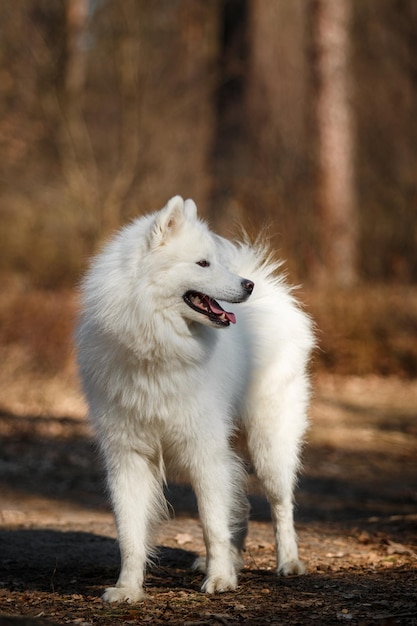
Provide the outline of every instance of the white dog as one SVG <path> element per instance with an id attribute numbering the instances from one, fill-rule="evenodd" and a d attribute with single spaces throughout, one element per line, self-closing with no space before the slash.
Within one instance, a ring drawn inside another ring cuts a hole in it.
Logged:
<path id="1" fill-rule="evenodd" d="M 151 549 L 155 523 L 167 513 L 163 487 L 167 475 L 191 482 L 196 493 L 207 553 L 197 564 L 206 574 L 201 590 L 211 593 L 235 589 L 238 571 L 243 565 L 242 552 L 248 521 L 244 464 L 230 443 L 237 429 L 245 435 L 251 462 L 270 502 L 277 546 L 277 574 L 302 574 L 293 522 L 293 492 L 302 438 L 305 430 L 309 388 L 306 366 L 314 340 L 309 318 L 301 311 L 282 279 L 272 275 L 278 264 L 271 263 L 262 246 L 230 242 L 214 234 L 198 219 L 194 202 L 175 196 L 161 211 L 142 217 L 120 231 L 94 260 L 82 286 L 82 309 L 76 337 L 79 365 L 90 413 L 105 460 L 109 487 L 117 524 L 122 564 L 118 582 L 103 593 L 105 602 L 142 601 L 144 572 Z"/>

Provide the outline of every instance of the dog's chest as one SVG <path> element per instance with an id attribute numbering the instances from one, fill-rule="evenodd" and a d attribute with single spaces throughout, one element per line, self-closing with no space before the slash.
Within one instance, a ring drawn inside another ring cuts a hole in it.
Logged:
<path id="1" fill-rule="evenodd" d="M 184 415 L 192 411 L 198 396 L 202 377 L 201 372 L 188 368 L 171 366 L 167 367 L 160 363 L 153 363 L 138 362 L 136 368 L 128 370 L 119 382 L 119 401 L 128 409 L 132 409 L 143 419 L 171 420 L 177 415 Z"/>

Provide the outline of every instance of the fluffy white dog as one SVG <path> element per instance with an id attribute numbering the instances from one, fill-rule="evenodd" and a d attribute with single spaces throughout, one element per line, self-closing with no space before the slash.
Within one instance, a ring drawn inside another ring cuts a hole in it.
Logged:
<path id="1" fill-rule="evenodd" d="M 248 513 L 243 462 L 230 443 L 237 429 L 245 436 L 251 462 L 270 502 L 277 546 L 277 574 L 302 574 L 305 568 L 299 560 L 293 521 L 293 493 L 302 439 L 307 424 L 306 411 L 309 398 L 309 385 L 306 367 L 314 339 L 309 319 L 299 308 L 282 278 L 273 275 L 278 265 L 271 262 L 262 246 L 230 242 L 212 233 L 197 216 L 195 202 L 176 196 L 161 211 L 142 217 L 121 230 L 93 262 L 83 282 L 81 313 L 76 336 L 79 366 L 92 420 L 105 461 L 109 488 L 117 524 L 122 564 L 118 582 L 104 592 L 103 599 L 109 602 L 135 602 L 144 599 L 143 582 L 147 559 L 151 553 L 154 525 L 167 513 L 163 487 L 167 475 L 191 482 L 197 497 L 207 554 L 197 562 L 206 575 L 201 590 L 211 593 L 235 589 L 247 527 Z"/>

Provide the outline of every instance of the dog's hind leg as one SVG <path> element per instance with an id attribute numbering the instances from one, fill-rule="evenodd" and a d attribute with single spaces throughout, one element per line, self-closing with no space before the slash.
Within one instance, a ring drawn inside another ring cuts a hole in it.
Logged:
<path id="1" fill-rule="evenodd" d="M 143 589 L 144 573 L 146 564 L 151 548 L 152 533 L 156 522 L 160 520 L 166 513 L 165 504 L 162 488 L 162 480 L 157 463 L 137 450 L 129 449 L 123 449 L 111 454 L 112 450 L 107 450 L 107 460 L 108 480 L 117 526 L 121 558 L 121 571 L 116 585 L 105 590 L 102 599 L 107 602 L 127 602 L 132 603 L 145 599 L 145 594 Z"/>
<path id="2" fill-rule="evenodd" d="M 249 503 L 245 493 L 239 490 L 235 497 L 234 507 L 232 515 L 232 543 L 234 550 L 234 560 L 237 571 L 240 571 L 244 567 L 243 555 L 242 555 L 248 530 L 249 513 L 250 509 Z"/>
<path id="3" fill-rule="evenodd" d="M 293 493 L 299 461 L 299 454 L 302 437 L 306 426 L 306 419 L 305 415 L 307 394 L 305 385 L 302 380 L 289 382 L 285 389 L 280 390 L 279 397 L 269 398 L 267 402 L 257 403 L 262 414 L 250 415 L 247 422 L 248 444 L 249 451 L 255 471 L 263 487 L 270 504 L 274 528 L 277 553 L 277 573 L 284 575 L 299 575 L 305 572 L 304 564 L 299 560 L 297 542 L 293 519 Z"/>

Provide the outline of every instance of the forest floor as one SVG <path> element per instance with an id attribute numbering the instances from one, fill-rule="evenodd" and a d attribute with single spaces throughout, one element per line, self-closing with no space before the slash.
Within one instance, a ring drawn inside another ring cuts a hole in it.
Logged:
<path id="1" fill-rule="evenodd" d="M 33 374 L 20 375 L 4 367 L 0 379 L 0 625 L 63 624 L 93 625 L 158 624 L 204 625 L 263 624 L 335 624 L 341 622 L 360 625 L 417 624 L 417 383 L 396 378 L 316 376 L 310 430 L 304 453 L 304 467 L 297 494 L 296 516 L 301 555 L 309 571 L 303 577 L 277 578 L 274 572 L 274 545 L 268 507 L 253 477 L 249 482 L 252 510 L 244 569 L 235 592 L 208 596 L 200 593 L 201 576 L 189 569 L 195 555 L 204 549 L 193 496 L 186 486 L 170 486 L 168 496 L 176 515 L 159 531 L 159 557 L 147 577 L 147 601 L 136 605 L 104 605 L 99 598 L 104 586 L 114 583 L 118 572 L 118 550 L 114 523 L 103 488 L 103 472 L 84 418 L 85 408 L 76 386 L 74 372 L 41 381 Z"/>

